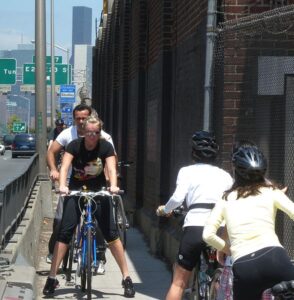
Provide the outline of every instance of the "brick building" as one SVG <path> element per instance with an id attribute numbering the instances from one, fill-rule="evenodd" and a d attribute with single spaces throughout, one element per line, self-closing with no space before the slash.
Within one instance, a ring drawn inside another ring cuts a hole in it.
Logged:
<path id="1" fill-rule="evenodd" d="M 219 164 L 230 170 L 230 152 L 234 140 L 241 138 L 252 139 L 264 150 L 269 159 L 269 176 L 290 187 L 290 197 L 294 196 L 293 174 L 294 154 L 290 151 L 293 137 L 288 135 L 294 127 L 294 115 L 286 112 L 293 111 L 294 88 L 293 83 L 293 32 L 294 7 L 291 1 L 239 0 L 209 0 L 205 1 L 195 0 L 114 0 L 104 2 L 104 9 L 93 55 L 93 104 L 104 121 L 106 130 L 113 134 L 120 159 L 134 161 L 132 168 L 123 172 L 128 192 L 128 207 L 136 209 L 135 220 L 148 237 L 153 250 L 173 260 L 180 228 L 175 220 L 159 220 L 155 215 L 155 208 L 160 204 L 164 204 L 173 192 L 177 173 L 180 167 L 191 163 L 189 139 L 195 130 L 205 128 L 215 132 L 221 147 Z M 292 223 L 286 218 L 280 216 L 278 229 L 281 238 L 293 257 L 293 238 L 290 233 Z"/>

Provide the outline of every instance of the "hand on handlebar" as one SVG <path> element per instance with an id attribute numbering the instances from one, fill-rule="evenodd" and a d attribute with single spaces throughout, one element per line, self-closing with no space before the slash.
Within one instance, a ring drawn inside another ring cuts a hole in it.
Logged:
<path id="1" fill-rule="evenodd" d="M 69 193 L 69 188 L 66 186 L 60 186 L 59 189 L 60 194 L 64 196 L 64 195 L 68 195 Z"/>
<path id="2" fill-rule="evenodd" d="M 119 187 L 115 186 L 110 186 L 108 189 L 110 193 L 117 194 L 118 194 L 119 190 L 120 191 Z"/>
<path id="3" fill-rule="evenodd" d="M 173 214 L 171 213 L 165 213 L 165 205 L 162 205 L 158 207 L 156 211 L 156 215 L 159 216 L 169 217 Z"/>

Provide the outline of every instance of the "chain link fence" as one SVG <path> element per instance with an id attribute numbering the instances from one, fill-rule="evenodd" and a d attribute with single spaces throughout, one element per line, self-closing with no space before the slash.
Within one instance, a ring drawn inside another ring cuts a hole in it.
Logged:
<path id="1" fill-rule="evenodd" d="M 218 26 L 215 40 L 214 83 L 214 116 L 216 132 L 223 145 L 223 161 L 229 162 L 230 151 L 234 140 L 248 139 L 257 143 L 267 156 L 269 166 L 267 176 L 277 182 L 289 186 L 288 195 L 294 199 L 294 87 L 294 5 L 286 5 L 260 14 L 251 15 L 243 18 L 222 23 Z M 286 215 L 279 213 L 277 219 L 277 231 L 281 241 L 290 255 L 294 259 L 294 246 L 293 223 Z"/>

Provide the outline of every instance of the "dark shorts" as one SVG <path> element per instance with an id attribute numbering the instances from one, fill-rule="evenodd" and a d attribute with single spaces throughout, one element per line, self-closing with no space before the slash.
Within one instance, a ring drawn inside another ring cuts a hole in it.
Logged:
<path id="1" fill-rule="evenodd" d="M 63 213 L 60 227 L 58 235 L 57 240 L 66 244 L 70 244 L 69 243 L 76 227 L 80 221 L 81 214 L 78 203 L 78 199 L 75 197 L 66 197 L 64 201 Z M 106 197 L 99 197 L 96 202 L 97 204 L 97 209 L 94 215 L 97 221 L 105 240 L 108 242 L 111 242 L 115 240 L 119 237 L 117 229 L 115 224 L 113 212 L 113 207 L 111 199 Z"/>
<path id="2" fill-rule="evenodd" d="M 195 266 L 199 262 L 200 258 L 201 251 L 205 249 L 206 245 L 202 238 L 203 228 L 202 226 L 187 226 L 189 227 L 184 227 L 177 258 L 177 263 L 186 270 L 191 271 Z"/>
<path id="3" fill-rule="evenodd" d="M 260 300 L 263 291 L 282 281 L 294 280 L 294 267 L 291 263 L 286 251 L 281 247 L 267 247 L 240 258 L 235 261 L 233 265 L 233 273 L 234 277 L 233 282 L 233 294 L 234 300 Z"/>

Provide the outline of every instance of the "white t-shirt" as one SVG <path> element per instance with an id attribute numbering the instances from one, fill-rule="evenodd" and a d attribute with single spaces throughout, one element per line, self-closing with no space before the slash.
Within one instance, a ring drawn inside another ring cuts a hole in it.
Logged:
<path id="1" fill-rule="evenodd" d="M 229 173 L 218 167 L 209 164 L 197 163 L 196 164 L 181 168 L 178 174 L 177 181 L 177 186 L 175 191 L 165 206 L 165 213 L 169 213 L 174 209 L 179 206 L 185 201 L 188 208 L 193 204 L 201 203 L 210 204 L 214 204 L 222 198 L 224 191 L 228 190 L 232 186 L 233 180 Z M 184 225 L 182 226 L 204 226 L 207 218 L 210 215 L 211 209 L 207 208 L 194 208 L 189 210 L 185 218 Z"/>
<path id="2" fill-rule="evenodd" d="M 78 128 L 74 125 L 68 128 L 64 129 L 57 137 L 56 140 L 61 146 L 65 147 L 73 140 L 78 138 L 77 129 Z M 112 138 L 109 134 L 102 130 L 101 131 L 101 138 L 103 138 L 112 144 L 113 148 L 115 149 Z"/>

